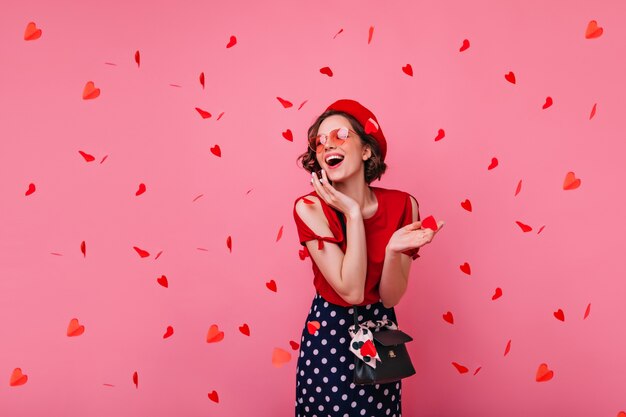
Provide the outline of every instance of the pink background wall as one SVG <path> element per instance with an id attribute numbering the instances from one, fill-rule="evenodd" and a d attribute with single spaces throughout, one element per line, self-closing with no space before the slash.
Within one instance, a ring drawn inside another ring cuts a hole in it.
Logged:
<path id="1" fill-rule="evenodd" d="M 288 342 L 298 340 L 313 294 L 310 259 L 301 260 L 292 213 L 294 198 L 310 191 L 309 175 L 294 162 L 306 145 L 306 128 L 328 103 L 342 97 L 356 98 L 375 112 L 389 141 L 388 172 L 376 186 L 410 191 L 420 202 L 421 214 L 446 220 L 446 227 L 412 265 L 408 292 L 397 309 L 401 326 L 416 339 L 409 346 L 418 374 L 403 383 L 404 416 L 615 416 L 626 407 L 624 216 L 624 144 L 626 5 L 623 1 L 427 2 L 394 1 L 238 2 L 36 2 L 3 2 L 0 31 L 0 416 L 291 416 L 295 399 L 295 351 Z M 279 368 L 271 363 L 275 347 L 291 352 L 291 360 Z M 24 41 L 24 31 L 31 20 L 43 31 L 40 39 Z M 83 100 L 82 91 L 89 80 L 102 90 L 99 98 Z M 576 190 L 563 190 L 563 181 L 570 170 L 583 182 Z M 225 333 L 222 342 L 206 343 L 207 332 L 214 323 Z M 86 327 L 82 336 L 68 337 L 66 331 L 72 317 Z M 536 371 L 543 362 L 555 373 L 550 381 L 536 382 Z M 585 30 L 592 19 L 605 31 L 599 38 L 585 39 Z M 15 367 L 29 377 L 25 385 L 9 386 Z M 460 207 L 465 198 L 472 202 L 472 213 Z M 459 270 L 464 261 L 471 265 L 471 276 Z M 516 75 L 515 85 L 503 77 L 511 70 Z M 332 78 L 319 72 L 325 65 L 333 70 Z M 470 372 L 460 373 L 451 362 L 466 366 Z M 286 129 L 293 131 L 293 142 L 281 136 Z M 265 286 L 271 279 L 278 285 L 275 293 Z M 167 326 L 172 326 L 175 334 L 163 339 Z M 216 144 L 221 148 L 221 158 L 210 152 Z M 285 109 L 276 96 L 294 103 Z M 555 104 L 542 110 L 547 95 Z M 523 233 L 516 220 L 533 228 Z M 454 325 L 441 317 L 450 310 Z M 168 289 L 156 282 L 165 274 Z M 96 157 L 88 163 L 79 150 Z M 195 107 L 212 113 L 203 119 Z M 552 315 L 562 308 L 564 322 Z M 497 286 L 504 295 L 491 300 Z M 141 258 L 134 246 L 150 252 Z M 411 63 L 412 77 L 401 69 Z M 493 156 L 500 164 L 487 170 Z M 238 330 L 246 322 L 250 336 Z M 147 191 L 135 196 L 141 182 Z M 206 88 L 197 80 L 204 71 Z M 470 47 L 459 53 L 464 38 Z M 30 182 L 37 189 L 26 197 Z M 237 45 L 226 47 L 232 34 Z M 446 136 L 435 142 L 439 128 Z M 207 397 L 215 390 L 218 402 Z"/>

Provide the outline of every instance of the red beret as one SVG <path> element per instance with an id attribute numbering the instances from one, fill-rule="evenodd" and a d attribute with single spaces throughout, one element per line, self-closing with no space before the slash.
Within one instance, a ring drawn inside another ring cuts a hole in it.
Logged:
<path id="1" fill-rule="evenodd" d="M 379 124 L 374 114 L 360 103 L 356 101 L 348 99 L 339 99 L 332 104 L 325 110 L 334 110 L 344 112 L 349 114 L 359 121 L 366 133 L 372 136 L 378 142 L 381 152 L 382 161 L 384 160 L 387 152 L 387 143 Z"/>

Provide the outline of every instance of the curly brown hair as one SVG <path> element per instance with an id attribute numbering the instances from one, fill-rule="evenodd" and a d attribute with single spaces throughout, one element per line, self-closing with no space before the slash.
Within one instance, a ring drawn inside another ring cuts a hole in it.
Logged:
<path id="1" fill-rule="evenodd" d="M 382 160 L 380 148 L 375 138 L 366 133 L 361 123 L 348 113 L 335 110 L 328 110 L 321 114 L 309 128 L 307 137 L 309 141 L 316 135 L 319 127 L 323 120 L 332 115 L 341 115 L 348 119 L 353 129 L 358 135 L 363 146 L 368 145 L 372 153 L 369 159 L 364 161 L 365 165 L 364 174 L 366 184 L 369 184 L 376 179 L 380 180 L 387 168 L 386 163 Z M 309 146 L 307 141 L 307 151 L 297 157 L 297 161 L 302 160 L 302 167 L 310 173 L 321 170 L 319 163 L 317 161 L 316 154 Z"/>

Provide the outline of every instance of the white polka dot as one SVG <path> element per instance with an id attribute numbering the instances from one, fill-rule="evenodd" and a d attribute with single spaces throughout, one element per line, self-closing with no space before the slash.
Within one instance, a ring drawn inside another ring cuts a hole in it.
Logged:
<path id="1" fill-rule="evenodd" d="M 318 386 L 317 388 L 316 386 L 316 392 L 320 393 L 322 390 L 322 388 Z"/>
<path id="2" fill-rule="evenodd" d="M 335 354 L 336 353 L 336 349 L 335 348 L 331 348 L 330 352 L 331 354 Z"/>
<path id="3" fill-rule="evenodd" d="M 360 413 L 361 415 L 365 415 L 366 414 L 366 410 L 364 409 L 362 409 Z"/>
<path id="4" fill-rule="evenodd" d="M 341 398 L 342 398 L 343 401 L 347 400 L 348 397 L 347 394 L 343 394 Z"/>
<path id="5" fill-rule="evenodd" d="M 333 408 L 333 409 L 336 413 L 339 409 L 339 406 L 335 405 Z"/>
<path id="6" fill-rule="evenodd" d="M 332 392 L 337 392 L 338 390 L 337 386 L 333 386 L 331 389 Z M 336 409 L 335 411 L 337 411 Z"/>
<path id="7" fill-rule="evenodd" d="M 382 409 L 383 405 L 382 403 L 378 403 L 377 406 L 378 409 Z"/>
<path id="8" fill-rule="evenodd" d="M 304 371 L 302 371 L 304 370 L 300 371 L 300 375 L 303 376 L 304 376 Z"/>
<path id="9" fill-rule="evenodd" d="M 306 361 L 306 365 L 308 366 L 312 363 L 311 362 L 308 358 Z"/>
<path id="10" fill-rule="evenodd" d="M 318 368 L 314 368 L 314 371 L 312 371 L 316 374 L 320 373 L 319 372 L 319 369 Z"/>
<path id="11" fill-rule="evenodd" d="M 318 317 L 320 317 L 320 312 L 318 312 L 320 311 L 316 312 L 315 316 Z"/>
<path id="12" fill-rule="evenodd" d="M 318 409 L 320 410 L 318 411 L 323 411 L 324 409 L 323 405 L 319 405 Z"/>
<path id="13" fill-rule="evenodd" d="M 302 351 L 300 351 L 300 357 L 303 357 L 304 356 L 304 352 Z"/>
<path id="14" fill-rule="evenodd" d="M 344 344 L 346 340 L 343 336 L 342 338 L 340 338 L 339 342 L 342 344 Z"/>
<path id="15" fill-rule="evenodd" d="M 359 395 L 362 396 L 365 394 L 365 390 L 364 389 L 360 389 L 362 390 L 359 390 Z"/>
<path id="16" fill-rule="evenodd" d="M 329 306 L 328 302 L 324 302 L 324 307 L 328 307 Z"/>
<path id="17" fill-rule="evenodd" d="M 349 308 L 348 310 L 348 314 L 353 314 L 354 310 L 353 308 Z"/>
<path id="18" fill-rule="evenodd" d="M 345 362 L 346 359 L 345 356 L 341 356 L 340 358 L 340 362 Z"/>
<path id="19" fill-rule="evenodd" d="M 363 316 L 361 315 L 360 316 L 359 314 L 358 319 L 360 323 L 363 319 Z"/>
<path id="20" fill-rule="evenodd" d="M 322 321 L 321 325 L 323 326 L 327 326 L 327 322 L 326 321 Z"/>
<path id="21" fill-rule="evenodd" d="M 355 366 L 354 365 L 353 363 L 349 365 L 349 370 L 353 370 Z"/>
<path id="22" fill-rule="evenodd" d="M 321 343 L 322 345 L 326 345 L 327 344 L 327 340 L 326 339 L 322 339 Z"/>
<path id="23" fill-rule="evenodd" d="M 379 311 L 380 310 L 376 309 L 374 311 L 374 315 L 378 315 Z"/>
<path id="24" fill-rule="evenodd" d="M 374 400 L 373 396 L 369 396 L 368 398 L 368 402 L 371 402 L 369 403 L 373 402 L 373 398 Z"/>
<path id="25" fill-rule="evenodd" d="M 343 326 L 345 324 L 345 320 L 344 319 L 340 319 L 339 321 L 339 325 Z"/>
<path id="26" fill-rule="evenodd" d="M 346 381 L 346 379 L 347 379 L 345 375 L 343 375 L 340 377 L 341 381 Z"/>
<path id="27" fill-rule="evenodd" d="M 356 385 L 354 383 L 350 383 L 349 387 L 351 388 L 349 389 L 355 389 Z"/>
<path id="28" fill-rule="evenodd" d="M 303 387 L 302 392 L 303 395 L 306 394 L 306 388 L 304 388 Z"/>
<path id="29" fill-rule="evenodd" d="M 398 388 L 400 388 L 400 384 L 398 383 L 396 383 L 396 388 L 400 389 Z"/>
<path id="30" fill-rule="evenodd" d="M 313 396 L 312 395 L 309 399 L 309 400 L 312 404 L 315 400 Z"/>
<path id="31" fill-rule="evenodd" d="M 325 397 L 326 402 L 330 402 L 330 397 L 328 396 Z"/>
<path id="32" fill-rule="evenodd" d="M 389 394 L 389 390 L 387 388 L 386 390 L 385 388 L 384 393 L 385 396 Z"/>
<path id="33" fill-rule="evenodd" d="M 336 330 L 334 329 L 333 328 L 330 332 L 330 333 L 332 336 L 336 335 Z"/>
<path id="34" fill-rule="evenodd" d="M 336 316 L 336 312 L 335 311 L 331 311 L 330 314 L 331 317 L 335 317 Z"/>
<path id="35" fill-rule="evenodd" d="M 392 395 L 391 397 L 392 401 L 395 401 L 395 395 Z"/>
<path id="36" fill-rule="evenodd" d="M 307 379 L 307 384 L 311 385 L 310 384 L 312 383 L 312 379 L 310 378 Z"/>
<path id="37" fill-rule="evenodd" d="M 384 320 L 387 319 L 387 315 L 383 315 L 382 319 Z"/>
<path id="38" fill-rule="evenodd" d="M 311 341 L 307 341 L 307 347 L 310 347 L 311 343 Z"/>
<path id="39" fill-rule="evenodd" d="M 309 411 L 309 407 L 307 406 L 305 406 L 305 411 L 309 412 L 307 411 Z"/>
<path id="40" fill-rule="evenodd" d="M 303 403 L 303 399 L 301 398 L 299 398 L 298 401 L 301 405 Z"/>
<path id="41" fill-rule="evenodd" d="M 327 359 L 326 358 L 322 358 L 321 362 L 323 363 L 321 364 L 326 364 L 327 363 Z"/>
<path id="42" fill-rule="evenodd" d="M 327 377 L 323 377 L 323 381 L 324 383 L 328 383 L 328 381 L 329 381 Z"/>
<path id="43" fill-rule="evenodd" d="M 355 408 L 357 404 L 354 400 L 351 404 L 351 407 L 354 408 Z"/>
<path id="44" fill-rule="evenodd" d="M 386 410 L 386 415 L 389 415 L 391 412 L 391 410 L 389 409 Z"/>
<path id="45" fill-rule="evenodd" d="M 332 367 L 331 370 L 332 373 L 336 373 L 337 372 L 337 368 L 336 367 Z"/>
<path id="46" fill-rule="evenodd" d="M 313 352 L 314 355 L 317 355 L 319 353 L 318 349 L 314 349 Z"/>

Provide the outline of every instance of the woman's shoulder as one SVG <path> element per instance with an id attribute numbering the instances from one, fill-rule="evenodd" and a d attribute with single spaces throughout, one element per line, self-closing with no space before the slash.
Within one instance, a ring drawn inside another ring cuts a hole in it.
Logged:
<path id="1" fill-rule="evenodd" d="M 400 201 L 405 201 L 411 194 L 408 192 L 401 190 L 392 188 L 388 188 L 376 187 L 372 186 L 372 188 L 376 188 L 379 192 L 379 194 L 383 195 L 387 200 Z"/>

